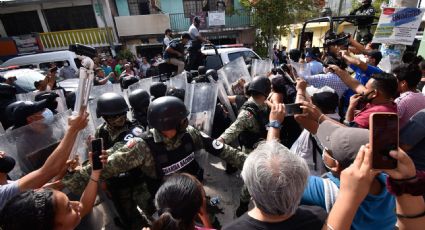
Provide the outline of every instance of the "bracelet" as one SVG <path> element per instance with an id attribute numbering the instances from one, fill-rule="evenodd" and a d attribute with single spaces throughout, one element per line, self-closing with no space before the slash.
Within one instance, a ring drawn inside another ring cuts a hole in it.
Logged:
<path id="1" fill-rule="evenodd" d="M 96 180 L 91 177 L 90 176 L 90 180 L 94 181 L 94 182 L 98 183 L 98 180 Z"/>
<path id="2" fill-rule="evenodd" d="M 396 214 L 397 217 L 400 218 L 414 219 L 415 218 L 424 217 L 425 215 L 425 211 L 419 214 L 414 215 L 410 215 Z"/>
<path id="3" fill-rule="evenodd" d="M 320 121 L 323 116 L 326 116 L 323 114 L 321 114 L 318 119 L 317 122 L 320 126 Z"/>
<path id="4" fill-rule="evenodd" d="M 399 179 L 389 178 L 394 182 L 404 182 L 416 179 L 418 177 L 416 175 L 411 177 L 403 179 Z"/>

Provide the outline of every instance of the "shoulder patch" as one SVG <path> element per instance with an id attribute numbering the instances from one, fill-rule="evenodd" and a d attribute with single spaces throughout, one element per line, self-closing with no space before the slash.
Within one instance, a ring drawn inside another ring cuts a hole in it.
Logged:
<path id="1" fill-rule="evenodd" d="M 217 140 L 214 140 L 212 143 L 213 148 L 217 150 L 220 150 L 224 148 L 224 144 L 221 142 Z"/>
<path id="2" fill-rule="evenodd" d="M 143 133 L 143 129 L 139 127 L 136 127 L 132 129 L 132 134 L 138 137 L 140 137 Z"/>

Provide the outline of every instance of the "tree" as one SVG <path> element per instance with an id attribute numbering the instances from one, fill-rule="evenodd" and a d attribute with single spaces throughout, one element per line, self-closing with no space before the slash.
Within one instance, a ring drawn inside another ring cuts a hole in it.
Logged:
<path id="1" fill-rule="evenodd" d="M 256 51 L 259 51 L 260 55 L 264 55 L 264 50 L 268 50 L 268 57 L 273 58 L 272 46 L 274 41 L 287 33 L 289 29 L 289 25 L 318 15 L 320 2 L 319 0 L 240 0 L 242 6 L 243 6 L 250 10 L 253 14 L 254 25 L 258 30 L 256 40 Z M 263 48 L 265 44 L 266 49 Z"/>

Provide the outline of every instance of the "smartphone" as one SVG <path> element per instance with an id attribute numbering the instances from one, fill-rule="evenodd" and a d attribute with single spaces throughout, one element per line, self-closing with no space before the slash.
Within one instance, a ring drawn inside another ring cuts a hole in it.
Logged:
<path id="1" fill-rule="evenodd" d="M 370 143 L 373 156 L 373 160 L 372 167 L 375 169 L 393 169 L 397 167 L 397 160 L 391 157 L 388 153 L 392 150 L 397 150 L 399 141 L 399 119 L 397 113 L 380 113 L 372 113 L 369 118 L 370 120 Z"/>
<path id="2" fill-rule="evenodd" d="M 294 116 L 296 114 L 302 114 L 303 111 L 302 110 L 300 106 L 302 105 L 299 103 L 294 103 L 292 104 L 285 104 L 286 115 L 284 116 Z"/>
<path id="3" fill-rule="evenodd" d="M 91 141 L 92 159 L 93 163 L 92 168 L 93 166 L 93 170 L 98 170 L 103 168 L 103 164 L 101 161 L 100 157 L 102 153 L 103 147 L 103 140 L 102 138 L 98 138 Z"/>

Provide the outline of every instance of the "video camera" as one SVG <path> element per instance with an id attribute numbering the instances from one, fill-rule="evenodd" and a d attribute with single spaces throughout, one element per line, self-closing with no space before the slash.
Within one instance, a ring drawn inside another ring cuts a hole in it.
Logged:
<path id="1" fill-rule="evenodd" d="M 338 35 L 332 32 L 325 36 L 325 40 L 324 45 L 326 47 L 334 45 L 340 46 L 348 48 L 348 47 L 350 44 L 350 34 L 341 33 L 339 34 Z"/>
<path id="2" fill-rule="evenodd" d="M 76 43 L 69 46 L 69 51 L 73 51 L 74 52 L 78 55 L 86 56 L 90 58 L 92 58 L 96 57 L 96 52 L 95 48 L 88 46 Z"/>

